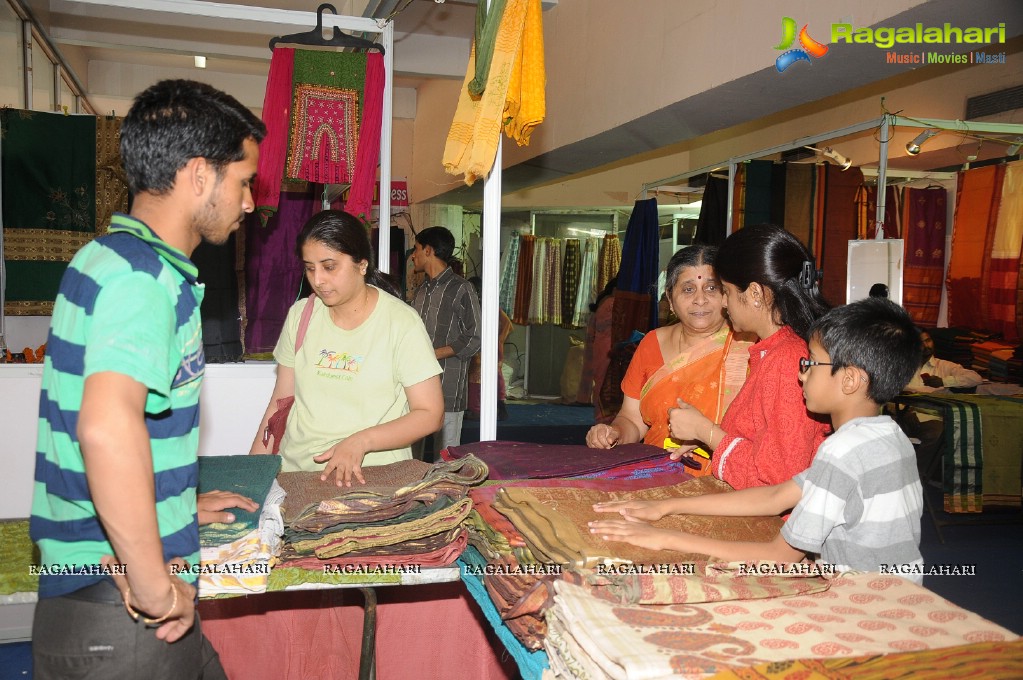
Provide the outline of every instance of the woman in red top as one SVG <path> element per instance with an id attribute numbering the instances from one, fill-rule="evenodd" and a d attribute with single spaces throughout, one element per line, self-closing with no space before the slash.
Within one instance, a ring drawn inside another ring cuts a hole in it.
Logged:
<path id="1" fill-rule="evenodd" d="M 724 305 L 734 331 L 754 333 L 761 339 L 750 347 L 749 376 L 719 426 L 681 399 L 668 413 L 672 437 L 693 442 L 689 450 L 699 442 L 712 451 L 712 473 L 736 489 L 781 483 L 809 467 L 818 447 L 830 430 L 828 421 L 807 412 L 798 376 L 799 359 L 809 355 L 805 338 L 811 324 L 829 308 L 817 289 L 818 274 L 811 253 L 791 234 L 771 224 L 746 227 L 728 237 L 719 250 L 714 266 L 723 285 Z"/>

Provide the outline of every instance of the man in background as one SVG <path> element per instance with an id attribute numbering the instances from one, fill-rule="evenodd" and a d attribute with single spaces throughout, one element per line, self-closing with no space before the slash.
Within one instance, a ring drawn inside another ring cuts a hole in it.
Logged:
<path id="1" fill-rule="evenodd" d="M 978 385 L 984 380 L 979 374 L 954 362 L 934 358 L 934 341 L 926 331 L 921 330 L 922 352 L 923 363 L 903 392 L 919 393 L 948 392 L 950 387 L 968 389 Z M 925 408 L 911 407 L 898 420 L 906 434 L 920 442 L 916 445 L 922 478 L 929 479 L 933 468 L 937 463 L 943 442 L 944 423 L 942 418 L 937 412 Z"/>
<path id="2" fill-rule="evenodd" d="M 928 332 L 921 330 L 921 337 L 923 344 L 923 363 L 905 389 L 908 392 L 931 392 L 944 388 L 972 388 L 983 382 L 983 378 L 976 372 L 953 362 L 940 359 L 934 357 L 935 344 Z"/>
<path id="3" fill-rule="evenodd" d="M 35 482 L 30 531 L 41 552 L 41 563 L 56 570 L 41 575 L 33 629 L 34 672 L 37 680 L 73 677 L 169 679 L 225 678 L 217 653 L 203 636 L 195 609 L 199 541 L 197 521 L 228 520 L 207 513 L 235 506 L 254 512 L 256 504 L 235 494 L 217 494 L 197 502 L 198 399 L 205 366 L 199 307 L 205 290 L 189 257 L 201 241 L 222 245 L 254 207 L 251 191 L 265 125 L 234 98 L 201 82 L 162 81 L 138 95 L 122 125 L 120 147 L 133 204 L 130 215 L 114 214 L 108 233 L 85 246 L 74 257 L 61 282 L 49 332 L 41 392 Z"/>
<path id="4" fill-rule="evenodd" d="M 443 369 L 442 384 L 445 402 L 444 428 L 433 436 L 433 454 L 451 446 L 459 446 L 464 412 L 468 404 L 468 370 L 471 359 L 481 348 L 480 328 L 481 324 L 480 303 L 471 284 L 452 270 L 449 264 L 454 251 L 455 241 L 451 231 L 436 225 L 416 234 L 412 259 L 415 272 L 424 272 L 427 279 L 415 292 L 413 306 L 420 315 L 433 342 L 436 356 Z M 424 442 L 412 449 L 417 458 L 433 459 L 424 453 Z"/>

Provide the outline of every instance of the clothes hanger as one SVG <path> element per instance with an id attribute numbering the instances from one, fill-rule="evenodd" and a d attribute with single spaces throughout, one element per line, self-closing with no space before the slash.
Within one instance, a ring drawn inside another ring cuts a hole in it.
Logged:
<path id="1" fill-rule="evenodd" d="M 317 20 L 316 27 L 310 31 L 275 37 L 269 41 L 269 46 L 272 50 L 277 43 L 322 46 L 348 47 L 367 50 L 374 49 L 382 54 L 386 51 L 381 44 L 340 31 L 337 27 L 333 27 L 333 33 L 331 38 L 323 38 L 323 14 L 325 10 L 330 10 L 333 14 L 338 15 L 336 8 L 328 3 L 322 3 L 317 10 Z"/>

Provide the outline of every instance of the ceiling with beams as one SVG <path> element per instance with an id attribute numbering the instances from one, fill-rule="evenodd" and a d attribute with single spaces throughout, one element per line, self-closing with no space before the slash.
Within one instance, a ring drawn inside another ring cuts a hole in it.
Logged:
<path id="1" fill-rule="evenodd" d="M 246 21 L 228 21 L 162 10 L 175 3 L 169 0 L 49 0 L 48 22 L 52 39 L 62 51 L 76 53 L 79 61 L 99 60 L 163 66 L 190 65 L 193 55 L 206 55 L 208 68 L 227 73 L 266 75 L 269 61 L 268 37 L 303 30 L 296 27 Z M 422 78 L 461 78 L 464 74 L 464 62 L 473 32 L 476 3 L 469 0 L 446 0 L 442 3 L 429 0 L 346 0 L 332 3 L 340 15 L 383 19 L 396 10 L 402 10 L 394 17 L 396 85 L 409 87 Z M 313 16 L 316 0 L 258 0 L 258 7 L 308 12 Z M 187 0 L 197 4 L 208 3 L 212 0 Z"/>
<path id="2" fill-rule="evenodd" d="M 504 193 L 556 181 L 737 126 L 747 124 L 912 70 L 894 65 L 883 72 L 863 66 L 870 60 L 857 58 L 857 50 L 874 50 L 873 46 L 849 45 L 844 59 L 799 80 L 778 79 L 771 66 L 664 107 L 587 138 L 549 150 L 503 171 Z M 211 19 L 166 11 L 178 3 L 203 3 L 211 0 L 35 0 L 49 9 L 44 23 L 49 26 L 52 40 L 78 64 L 94 60 L 179 67 L 190 65 L 194 54 L 206 55 L 209 69 L 232 74 L 265 75 L 269 60 L 268 37 L 305 29 L 295 27 Z M 462 78 L 473 29 L 476 6 L 475 0 L 341 0 L 335 3 L 340 14 L 384 19 L 395 11 L 394 82 L 397 87 L 415 88 L 428 78 Z M 980 3 L 957 0 L 928 0 L 888 20 L 889 24 L 912 25 L 917 22 L 985 25 L 1023 14 L 1023 0 L 986 0 Z M 481 182 L 471 188 L 459 187 L 433 200 L 466 205 L 480 202 Z M 257 0 L 249 6 L 305 11 L 312 15 L 316 0 Z M 959 156 L 947 152 L 948 159 L 920 155 L 909 162 L 933 168 L 951 165 Z M 1007 21 L 1007 40 L 1019 46 L 1023 21 Z M 557 6 L 557 0 L 543 0 L 545 10 Z"/>

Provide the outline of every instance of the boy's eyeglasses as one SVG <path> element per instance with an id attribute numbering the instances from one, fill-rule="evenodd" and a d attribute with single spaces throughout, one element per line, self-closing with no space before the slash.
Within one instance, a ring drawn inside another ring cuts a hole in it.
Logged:
<path id="1" fill-rule="evenodd" d="M 804 357 L 799 359 L 799 373 L 806 373 L 810 367 L 824 365 L 828 366 L 832 366 L 835 364 L 828 362 L 822 362 L 811 360 L 808 358 Z"/>

